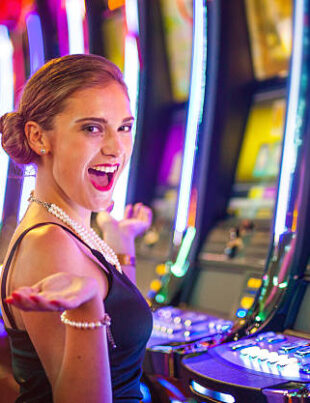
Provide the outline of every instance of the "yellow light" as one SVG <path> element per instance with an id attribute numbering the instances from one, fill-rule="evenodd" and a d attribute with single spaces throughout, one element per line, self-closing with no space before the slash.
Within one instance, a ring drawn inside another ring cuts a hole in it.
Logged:
<path id="1" fill-rule="evenodd" d="M 108 8 L 112 11 L 116 9 L 125 5 L 125 0 L 108 0 Z"/>
<path id="2" fill-rule="evenodd" d="M 257 278 L 250 278 L 247 283 L 247 287 L 249 288 L 253 288 L 256 289 L 260 287 L 262 283 L 262 280 Z"/>
<path id="3" fill-rule="evenodd" d="M 245 309 L 249 309 L 252 305 L 254 301 L 254 298 L 252 297 L 246 296 L 242 298 L 240 306 Z"/>
<path id="4" fill-rule="evenodd" d="M 164 264 L 160 264 L 156 266 L 156 273 L 161 276 L 165 275 L 166 274 L 168 270 L 167 271 L 167 266 Z"/>
<path id="5" fill-rule="evenodd" d="M 162 284 L 160 280 L 156 279 L 155 279 L 151 282 L 150 287 L 151 290 L 156 292 L 160 290 L 162 286 Z"/>
<path id="6" fill-rule="evenodd" d="M 252 199 L 259 199 L 263 198 L 264 187 L 254 186 L 250 189 L 249 194 L 249 198 Z"/>

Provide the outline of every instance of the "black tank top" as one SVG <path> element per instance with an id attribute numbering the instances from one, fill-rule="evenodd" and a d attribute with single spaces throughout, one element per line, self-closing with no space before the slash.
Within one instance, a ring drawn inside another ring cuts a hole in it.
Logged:
<path id="1" fill-rule="evenodd" d="M 107 276 L 109 284 L 108 294 L 104 301 L 106 312 L 111 316 L 111 332 L 117 348 L 113 348 L 112 343 L 108 343 L 112 385 L 113 402 L 138 403 L 142 398 L 140 387 L 141 367 L 147 341 L 151 333 L 152 327 L 152 316 L 149 308 L 145 300 L 138 290 L 125 274 L 121 274 L 115 267 L 108 263 L 104 257 L 99 251 L 92 249 L 66 227 L 52 222 L 45 222 L 30 227 L 21 234 L 13 246 L 4 268 L 1 288 L 2 304 L 11 328 L 6 328 L 9 337 L 11 349 L 13 374 L 20 387 L 20 394 L 15 403 L 49 403 L 53 401 L 51 387 L 36 351 L 27 332 L 17 328 L 15 321 L 7 305 L 4 301 L 6 297 L 6 284 L 9 268 L 16 250 L 23 238 L 30 230 L 44 225 L 53 224 L 61 227 L 72 235 L 90 249 L 92 253 L 108 270 Z"/>

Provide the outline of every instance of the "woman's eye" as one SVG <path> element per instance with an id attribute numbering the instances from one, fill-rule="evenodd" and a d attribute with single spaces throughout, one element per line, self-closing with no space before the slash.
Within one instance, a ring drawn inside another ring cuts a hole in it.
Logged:
<path id="1" fill-rule="evenodd" d="M 132 130 L 133 124 L 125 124 L 127 125 L 123 125 L 118 129 L 121 131 L 127 132 L 131 132 Z"/>
<path id="2" fill-rule="evenodd" d="M 85 131 L 87 133 L 94 134 L 99 133 L 103 130 L 97 126 L 93 125 L 88 125 L 84 127 L 83 126 L 83 131 Z"/>

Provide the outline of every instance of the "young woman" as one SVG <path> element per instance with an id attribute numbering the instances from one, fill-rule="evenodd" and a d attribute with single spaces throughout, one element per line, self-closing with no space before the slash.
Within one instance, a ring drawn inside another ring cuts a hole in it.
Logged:
<path id="1" fill-rule="evenodd" d="M 151 211 L 141 204 L 127 207 L 124 220 L 118 222 L 103 214 L 100 219 L 109 246 L 90 229 L 91 212 L 111 209 L 111 197 L 116 181 L 130 157 L 132 149 L 131 130 L 133 123 L 126 86 L 117 67 L 102 57 L 91 55 L 72 55 L 50 61 L 32 76 L 26 85 L 17 111 L 1 117 L 2 146 L 16 163 L 34 163 L 37 168 L 36 187 L 29 200 L 29 208 L 13 235 L 4 264 L 1 286 L 1 299 L 2 311 L 11 343 L 14 376 L 20 385 L 20 395 L 16 402 L 92 403 L 125 402 L 137 403 L 141 398 L 139 383 L 144 349 L 152 329 L 152 319 L 148 306 L 134 284 L 134 238 L 145 231 L 151 223 Z"/>

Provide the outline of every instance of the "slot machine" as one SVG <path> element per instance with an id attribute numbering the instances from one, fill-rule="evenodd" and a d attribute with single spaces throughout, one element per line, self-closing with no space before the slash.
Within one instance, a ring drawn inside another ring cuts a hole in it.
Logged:
<path id="1" fill-rule="evenodd" d="M 272 254 L 274 234 L 273 221 L 281 200 L 286 201 L 278 186 L 280 165 L 286 164 L 283 160 L 285 139 L 292 135 L 287 133 L 299 118 L 296 113 L 294 96 L 307 72 L 302 71 L 292 72 L 293 63 L 289 64 L 291 27 L 293 15 L 292 2 L 256 5 L 250 2 L 236 2 L 233 7 L 223 2 L 211 2 L 207 4 L 208 14 L 208 55 L 207 74 L 213 71 L 213 82 L 206 80 L 205 119 L 200 135 L 198 153 L 193 182 L 198 192 L 196 215 L 197 236 L 188 257 L 196 262 L 192 265 L 187 260 L 188 269 L 183 279 L 173 279 L 174 296 L 171 300 L 175 306 L 159 308 L 155 314 L 155 327 L 146 356 L 145 371 L 153 380 L 161 377 L 180 378 L 180 361 L 184 355 L 201 352 L 235 334 L 236 330 L 250 313 L 264 283 L 264 275 Z M 298 177 L 299 161 L 292 169 L 286 183 L 291 183 L 291 177 Z M 298 25 L 305 26 L 305 20 L 301 16 Z M 240 43 L 229 42 L 233 35 Z M 271 43 L 270 36 L 279 38 Z M 293 90 L 288 91 L 288 82 Z M 266 26 L 261 22 L 265 17 Z M 283 216 L 283 208 L 278 214 Z M 234 64 L 236 60 L 244 62 Z"/>
<path id="2" fill-rule="evenodd" d="M 225 339 L 226 343 L 210 349 L 207 353 L 201 355 L 195 354 L 184 358 L 182 362 L 182 371 L 185 383 L 198 401 L 227 402 L 240 402 L 253 400 L 259 402 L 291 402 L 310 401 L 309 382 L 309 327 L 308 323 L 309 291 L 309 237 L 307 224 L 309 212 L 309 178 L 306 167 L 309 150 L 309 116 L 305 106 L 309 101 L 309 92 L 308 79 L 303 80 L 294 92 L 293 87 L 294 76 L 308 77 L 309 50 L 307 37 L 309 33 L 307 23 L 303 25 L 301 21 L 308 21 L 309 5 L 306 1 L 296 1 L 295 5 L 294 18 L 294 37 L 292 61 L 292 69 L 289 92 L 296 95 L 288 102 L 294 102 L 296 110 L 295 118 L 288 112 L 286 118 L 286 129 L 275 216 L 273 227 L 273 241 L 262 280 L 261 286 L 253 304 L 243 319 L 239 319 Z M 290 159 L 296 167 L 295 175 L 288 167 Z"/>

